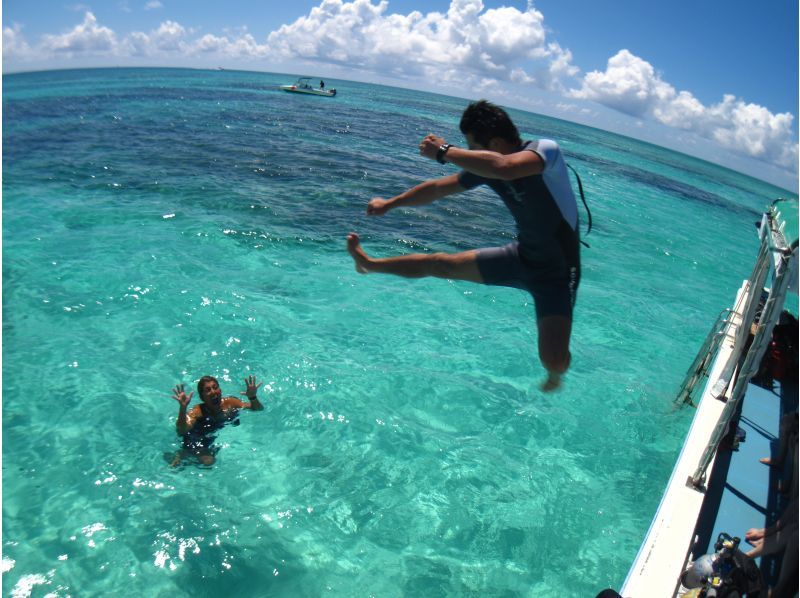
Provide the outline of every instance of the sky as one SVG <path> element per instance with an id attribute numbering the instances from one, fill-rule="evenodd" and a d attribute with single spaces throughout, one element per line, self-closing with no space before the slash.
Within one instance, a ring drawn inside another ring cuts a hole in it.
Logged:
<path id="1" fill-rule="evenodd" d="M 798 4 L 797 0 L 769 0 L 758 5 L 740 0 L 473 0 L 228 0 L 221 2 L 190 0 L 106 0 L 102 1 L 7 0 L 3 4 L 3 72 L 108 66 L 165 66 L 238 69 L 319 76 L 335 87 L 335 78 L 378 83 L 491 101 L 627 135 L 718 163 L 796 192 L 798 187 Z"/>

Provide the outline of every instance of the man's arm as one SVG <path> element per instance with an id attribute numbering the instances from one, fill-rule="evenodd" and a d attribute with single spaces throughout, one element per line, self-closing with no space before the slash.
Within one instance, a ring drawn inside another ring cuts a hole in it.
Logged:
<path id="1" fill-rule="evenodd" d="M 535 152 L 527 150 L 506 154 L 482 149 L 478 150 L 473 150 L 450 146 L 442 156 L 443 159 L 467 171 L 487 178 L 503 180 L 513 180 L 528 176 L 538 175 L 542 173 L 545 165 L 541 157 Z M 432 135 L 428 135 L 420 144 L 420 151 L 422 155 L 431 159 L 437 159 L 440 149 L 446 143 L 443 138 Z"/>
<path id="2" fill-rule="evenodd" d="M 544 164 L 540 156 L 532 151 L 525 150 L 509 154 L 505 154 L 484 150 L 472 150 L 459 148 L 452 146 L 443 157 L 446 161 L 475 174 L 488 178 L 508 181 L 540 174 L 544 171 Z"/>
<path id="3" fill-rule="evenodd" d="M 391 209 L 401 207 L 425 205 L 447 196 L 464 191 L 458 180 L 459 175 L 455 174 L 440 178 L 426 181 L 390 199 L 373 198 L 369 203 L 367 209 L 367 215 L 382 215 Z"/>

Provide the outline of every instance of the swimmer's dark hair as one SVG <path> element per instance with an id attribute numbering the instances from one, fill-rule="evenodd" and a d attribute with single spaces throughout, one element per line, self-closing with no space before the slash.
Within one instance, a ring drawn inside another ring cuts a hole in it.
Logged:
<path id="1" fill-rule="evenodd" d="M 198 395 L 201 399 L 203 395 L 202 389 L 206 382 L 215 382 L 219 385 L 218 380 L 212 376 L 208 375 L 202 377 L 198 382 L 197 387 Z"/>
<path id="2" fill-rule="evenodd" d="M 518 130 L 504 109 L 485 100 L 481 100 L 472 103 L 465 109 L 460 122 L 460 129 L 463 135 L 470 134 L 476 142 L 487 148 L 492 138 L 498 137 L 512 144 L 521 145 L 522 141 Z"/>

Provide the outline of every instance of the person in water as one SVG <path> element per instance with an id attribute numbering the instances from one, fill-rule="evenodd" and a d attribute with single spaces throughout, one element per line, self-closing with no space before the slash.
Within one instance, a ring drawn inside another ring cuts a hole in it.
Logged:
<path id="1" fill-rule="evenodd" d="M 176 433 L 183 438 L 182 448 L 175 456 L 172 462 L 173 467 L 178 465 L 186 455 L 195 455 L 203 465 L 212 465 L 215 461 L 216 448 L 212 446 L 216 436 L 216 432 L 229 422 L 238 425 L 238 415 L 240 409 L 263 410 L 263 406 L 257 398 L 257 391 L 262 383 L 258 383 L 254 375 L 245 379 L 246 389 L 242 394 L 249 398 L 249 403 L 232 396 L 223 398 L 217 379 L 211 376 L 204 376 L 197 383 L 197 392 L 202 402 L 187 411 L 190 402 L 194 392 L 186 395 L 183 384 L 175 385 L 172 396 L 180 405 L 176 425 Z"/>
<path id="2" fill-rule="evenodd" d="M 374 198 L 368 202 L 367 215 L 380 216 L 395 208 L 425 205 L 445 197 L 486 184 L 500 196 L 516 221 L 518 234 L 516 240 L 504 246 L 453 253 L 411 254 L 380 259 L 371 257 L 362 249 L 357 233 L 350 233 L 347 238 L 348 249 L 359 273 L 385 273 L 409 278 L 432 277 L 463 280 L 490 285 L 514 287 L 529 291 L 535 302 L 538 332 L 538 355 L 548 374 L 541 390 L 550 391 L 558 388 L 571 360 L 569 348 L 573 309 L 580 277 L 580 257 L 577 203 L 571 187 L 564 158 L 557 142 L 545 139 L 523 142 L 517 129 L 505 110 L 483 100 L 469 104 L 461 117 L 460 128 L 466 139 L 468 149 L 453 146 L 440 137 L 430 134 L 421 141 L 419 149 L 423 156 L 443 164 L 450 162 L 462 170 L 458 173 L 424 182 L 390 199 Z"/>

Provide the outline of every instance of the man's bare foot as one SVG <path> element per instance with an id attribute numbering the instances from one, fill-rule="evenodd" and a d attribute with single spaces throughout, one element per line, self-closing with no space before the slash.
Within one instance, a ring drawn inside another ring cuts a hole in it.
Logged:
<path id="1" fill-rule="evenodd" d="M 547 379 L 543 382 L 540 388 L 543 392 L 552 392 L 560 388 L 561 384 L 561 375 L 550 372 Z"/>
<path id="2" fill-rule="evenodd" d="M 369 272 L 370 259 L 360 246 L 359 236 L 355 233 L 350 233 L 347 237 L 347 248 L 355 263 L 355 268 L 357 272 L 364 274 Z"/>

